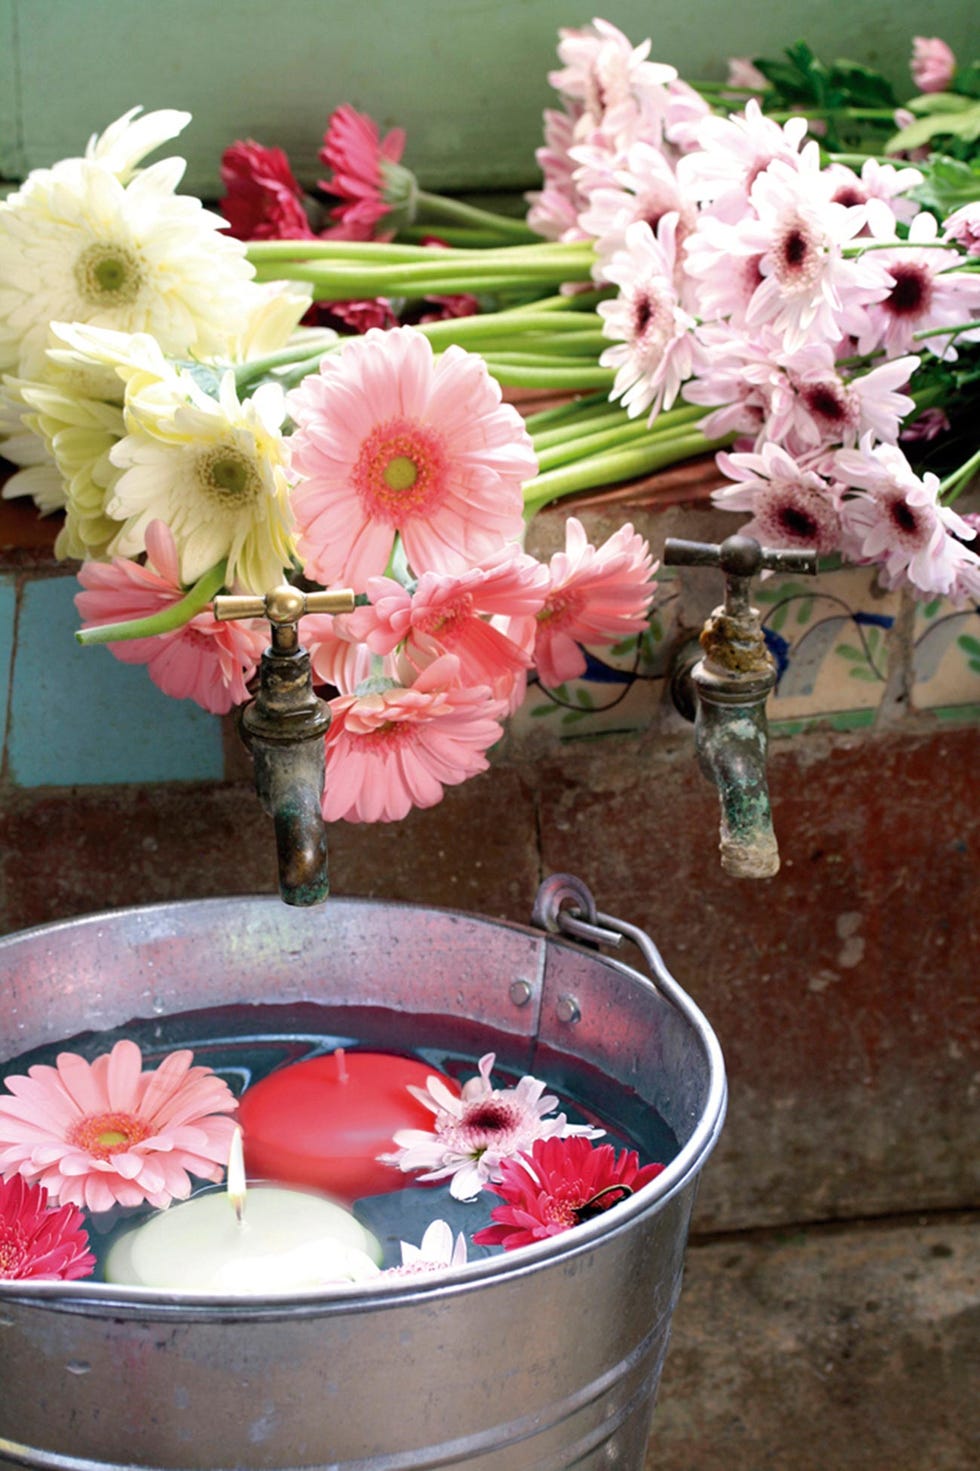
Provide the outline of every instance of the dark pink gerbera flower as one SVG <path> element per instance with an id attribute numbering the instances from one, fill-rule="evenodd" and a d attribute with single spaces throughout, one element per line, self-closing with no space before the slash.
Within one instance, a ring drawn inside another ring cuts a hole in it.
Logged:
<path id="1" fill-rule="evenodd" d="M 238 239 L 246 240 L 315 238 L 305 211 L 302 190 L 292 173 L 287 156 L 281 149 L 265 147 L 251 140 L 236 142 L 223 152 L 221 164 L 221 177 L 227 193 L 221 204 L 222 212 L 229 223 L 230 233 Z"/>
<path id="2" fill-rule="evenodd" d="M 410 214 L 416 187 L 414 175 L 399 163 L 405 144 L 405 130 L 393 129 L 382 138 L 378 126 L 371 117 L 346 104 L 333 111 L 318 157 L 334 172 L 332 178 L 322 181 L 321 188 L 340 201 L 330 212 L 347 238 L 368 239 L 380 235 L 379 226 L 389 233 L 397 222 L 394 217 L 404 213 Z"/>
<path id="3" fill-rule="evenodd" d="M 49 1208 L 47 1191 L 41 1186 L 29 1183 L 19 1174 L 0 1182 L 0 1280 L 47 1279 L 73 1280 L 90 1275 L 95 1265 L 95 1257 L 89 1250 L 81 1211 L 73 1205 Z"/>
<path id="4" fill-rule="evenodd" d="M 500 1182 L 487 1185 L 506 1202 L 490 1212 L 494 1224 L 475 1233 L 472 1240 L 478 1245 L 502 1245 L 507 1251 L 555 1236 L 608 1210 L 662 1172 L 664 1165 L 656 1163 L 640 1167 L 637 1152 L 628 1149 L 618 1154 L 611 1144 L 593 1144 L 587 1137 L 573 1136 L 536 1139 L 530 1151 L 500 1162 Z"/>

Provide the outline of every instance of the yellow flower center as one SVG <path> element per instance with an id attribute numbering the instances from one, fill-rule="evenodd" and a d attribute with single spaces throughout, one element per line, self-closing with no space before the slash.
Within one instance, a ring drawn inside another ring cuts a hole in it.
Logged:
<path id="1" fill-rule="evenodd" d="M 97 1159 L 106 1160 L 113 1154 L 125 1151 L 148 1137 L 150 1130 L 146 1123 L 133 1114 L 117 1112 L 88 1116 L 78 1121 L 69 1133 L 69 1142 Z"/>
<path id="2" fill-rule="evenodd" d="M 202 492 L 222 510 L 237 510 L 259 498 L 262 488 L 261 478 L 254 462 L 248 455 L 234 445 L 221 445 L 202 451 L 196 461 L 197 483 Z"/>
<path id="3" fill-rule="evenodd" d="M 139 256 L 129 247 L 110 242 L 99 242 L 88 247 L 77 260 L 75 266 L 75 277 L 80 294 L 91 305 L 100 309 L 129 305 L 136 301 L 144 284 L 144 271 Z"/>
<path id="4" fill-rule="evenodd" d="M 418 479 L 418 468 L 415 462 L 407 456 L 401 455 L 396 455 L 388 462 L 383 471 L 383 477 L 386 484 L 394 491 L 403 491 L 412 488 Z"/>

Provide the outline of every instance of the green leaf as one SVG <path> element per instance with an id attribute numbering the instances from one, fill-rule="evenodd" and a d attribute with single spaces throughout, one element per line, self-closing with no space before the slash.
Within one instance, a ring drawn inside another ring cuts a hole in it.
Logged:
<path id="1" fill-rule="evenodd" d="M 857 662 L 863 665 L 867 665 L 867 658 L 864 650 L 847 644 L 841 644 L 836 647 L 835 651 L 839 656 L 848 660 Z"/>
<path id="2" fill-rule="evenodd" d="M 809 622 L 813 611 L 813 595 L 800 599 L 795 620 L 800 627 Z"/>
<path id="3" fill-rule="evenodd" d="M 538 719 L 548 716 L 557 711 L 558 705 L 548 704 L 536 706 L 530 709 L 529 714 L 532 719 Z"/>
<path id="4" fill-rule="evenodd" d="M 889 108 L 898 106 L 898 100 L 892 86 L 882 74 L 858 63 L 839 58 L 830 68 L 830 81 L 852 107 Z"/>
<path id="5" fill-rule="evenodd" d="M 963 111 L 958 111 L 955 115 L 950 113 L 935 114 L 919 118 L 891 138 L 886 145 L 886 152 L 907 152 L 926 145 L 935 137 L 949 135 L 971 142 L 980 137 L 980 103 L 975 103 Z"/>
<path id="6" fill-rule="evenodd" d="M 957 646 L 970 655 L 976 656 L 980 656 L 980 640 L 970 635 L 961 635 L 957 640 Z"/>
<path id="7" fill-rule="evenodd" d="M 575 696 L 577 703 L 586 711 L 594 709 L 594 699 L 587 687 L 580 685 L 576 687 Z"/>
<path id="8" fill-rule="evenodd" d="M 879 678 L 874 672 L 866 667 L 854 667 L 848 671 L 849 677 L 869 682 L 877 682 Z"/>
<path id="9" fill-rule="evenodd" d="M 943 92 L 919 94 L 905 104 L 906 108 L 916 116 L 926 116 L 934 113 L 941 114 L 957 113 L 967 110 L 970 106 L 970 99 L 957 93 Z"/>

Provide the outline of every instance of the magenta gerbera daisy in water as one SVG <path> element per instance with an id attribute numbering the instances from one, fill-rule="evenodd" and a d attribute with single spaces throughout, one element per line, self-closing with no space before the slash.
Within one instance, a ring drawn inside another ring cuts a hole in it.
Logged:
<path id="1" fill-rule="evenodd" d="M 190 1194 L 190 1174 L 214 1181 L 222 1177 L 235 1125 L 229 1116 L 238 1104 L 226 1083 L 205 1066 L 191 1066 L 193 1055 L 188 1049 L 169 1054 L 156 1070 L 143 1072 L 140 1048 L 130 1040 L 123 1040 L 91 1063 L 73 1052 L 60 1053 L 55 1066 L 41 1065 L 5 1079 L 8 1094 L 0 1096 L 0 1174 L 15 1172 L 45 1187 L 52 1199 L 98 1211 L 147 1202 L 161 1209 Z"/>
<path id="2" fill-rule="evenodd" d="M 90 1275 L 95 1265 L 95 1257 L 89 1250 L 81 1212 L 73 1205 L 51 1208 L 45 1188 L 27 1183 L 19 1173 L 6 1181 L 0 1180 L 0 1280 L 73 1280 Z"/>
<path id="3" fill-rule="evenodd" d="M 394 1134 L 397 1151 L 379 1157 L 405 1172 L 424 1171 L 418 1178 L 428 1181 L 449 1179 L 451 1196 L 460 1200 L 473 1199 L 488 1182 L 500 1179 L 503 1162 L 530 1148 L 535 1140 L 582 1135 L 589 1140 L 605 1132 L 589 1125 L 571 1125 L 563 1113 L 553 1114 L 559 1099 L 545 1092 L 545 1082 L 525 1075 L 514 1088 L 495 1089 L 489 1081 L 496 1057 L 491 1052 L 480 1059 L 478 1076 L 465 1083 L 459 1096 L 452 1094 L 436 1076 L 428 1078 L 426 1090 L 409 1085 L 409 1091 L 435 1114 L 432 1131 L 409 1129 Z"/>
<path id="4" fill-rule="evenodd" d="M 362 592 L 369 577 L 383 575 L 398 535 L 415 575 L 428 571 L 459 573 L 520 538 L 523 528 L 523 484 L 536 473 L 536 460 L 529 435 L 517 410 L 502 403 L 500 391 L 481 358 L 452 345 L 436 359 L 425 335 L 407 327 L 352 339 L 288 396 L 288 408 L 297 428 L 290 441 L 296 482 L 292 497 L 300 553 L 308 575 L 327 585 L 345 581 Z"/>
<path id="5" fill-rule="evenodd" d="M 622 1201 L 662 1172 L 664 1165 L 655 1163 L 640 1167 L 637 1152 L 628 1149 L 617 1153 L 612 1144 L 593 1145 L 587 1138 L 539 1138 L 527 1153 L 501 1162 L 498 1179 L 488 1187 L 505 1201 L 490 1214 L 494 1224 L 475 1233 L 472 1240 L 478 1245 L 502 1245 L 507 1251 L 553 1237 L 602 1213 Z"/>

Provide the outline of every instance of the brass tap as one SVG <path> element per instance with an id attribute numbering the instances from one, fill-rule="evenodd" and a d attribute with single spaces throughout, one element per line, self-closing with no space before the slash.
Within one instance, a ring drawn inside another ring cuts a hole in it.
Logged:
<path id="1" fill-rule="evenodd" d="M 679 712 L 695 722 L 695 745 L 701 769 L 718 789 L 721 808 L 720 848 L 722 868 L 734 877 L 772 877 L 779 870 L 779 853 L 772 825 L 766 769 L 768 737 L 765 704 L 776 681 L 775 664 L 766 645 L 758 612 L 750 603 L 751 578 L 763 568 L 811 575 L 817 571 L 816 554 L 811 550 L 764 549 L 754 539 L 737 534 L 716 545 L 667 538 L 663 560 L 665 565 L 719 566 L 726 578 L 725 602 L 708 617 L 700 634 L 701 659 L 688 658 L 672 675 L 672 691 Z"/>
<path id="2" fill-rule="evenodd" d="M 330 709 L 314 693 L 309 653 L 299 643 L 298 621 L 308 613 L 347 613 L 354 609 L 354 593 L 348 589 L 306 593 L 286 583 L 263 595 L 221 595 L 212 602 L 214 617 L 220 621 L 264 616 L 271 625 L 271 644 L 262 655 L 257 696 L 240 713 L 240 732 L 253 758 L 256 790 L 264 808 L 274 819 L 278 854 L 280 895 L 288 905 L 308 906 L 322 901 L 329 892 L 326 831 L 321 812 L 325 762 L 323 739 L 330 724 Z"/>

